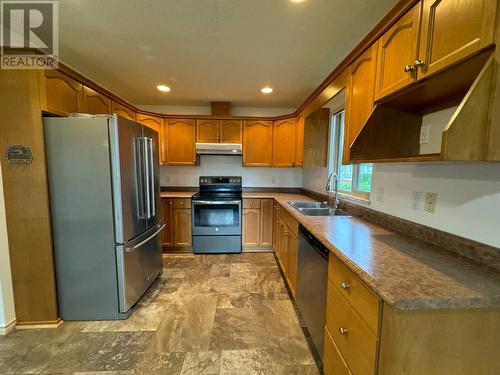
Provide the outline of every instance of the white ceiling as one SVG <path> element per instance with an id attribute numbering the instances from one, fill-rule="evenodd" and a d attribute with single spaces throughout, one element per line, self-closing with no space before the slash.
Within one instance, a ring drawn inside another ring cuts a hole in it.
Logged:
<path id="1" fill-rule="evenodd" d="M 396 4 L 398 0 L 307 0 L 299 4 L 286 0 L 61 0 L 59 12 L 60 57 L 62 61 L 118 95 L 135 104 L 162 105 L 205 105 L 212 101 L 231 101 L 234 106 L 277 107 L 297 107 L 380 19 Z M 173 89 L 169 94 L 161 93 L 155 88 L 158 83 L 165 83 Z M 267 97 L 260 93 L 260 88 L 270 84 L 276 91 Z"/>

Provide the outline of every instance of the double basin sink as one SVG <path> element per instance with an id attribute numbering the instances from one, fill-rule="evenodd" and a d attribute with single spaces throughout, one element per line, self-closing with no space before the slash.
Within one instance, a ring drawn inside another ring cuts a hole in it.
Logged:
<path id="1" fill-rule="evenodd" d="M 326 202 L 312 201 L 290 201 L 289 204 L 300 212 L 306 216 L 349 216 L 351 215 L 342 210 L 329 207 Z"/>

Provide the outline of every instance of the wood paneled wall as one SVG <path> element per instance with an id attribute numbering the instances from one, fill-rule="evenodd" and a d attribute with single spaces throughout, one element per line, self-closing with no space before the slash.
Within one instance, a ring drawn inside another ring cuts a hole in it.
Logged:
<path id="1" fill-rule="evenodd" d="M 8 234 L 16 313 L 18 324 L 28 324 L 57 323 L 58 319 L 52 247 L 51 229 L 46 170 L 44 141 L 37 74 L 37 71 L 19 70 L 0 70 L 0 90 L 3 94 L 0 103 L 1 122 L 0 127 L 0 151 L 2 167 Z M 8 163 L 5 156 L 8 146 L 17 144 L 28 145 L 33 151 L 33 163 L 26 165 Z"/>

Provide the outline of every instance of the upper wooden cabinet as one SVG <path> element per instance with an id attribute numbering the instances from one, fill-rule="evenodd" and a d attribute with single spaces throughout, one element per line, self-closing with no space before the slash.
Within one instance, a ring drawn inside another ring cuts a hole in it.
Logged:
<path id="1" fill-rule="evenodd" d="M 226 120 L 204 119 L 198 119 L 197 122 L 196 141 L 202 143 L 242 143 L 242 120 Z"/>
<path id="2" fill-rule="evenodd" d="M 142 114 L 137 114 L 137 121 L 146 126 L 156 131 L 160 134 L 162 128 L 163 120 L 162 118 L 154 116 Z"/>
<path id="3" fill-rule="evenodd" d="M 375 91 L 375 99 L 379 99 L 392 93 L 413 82 L 416 78 L 414 63 L 417 50 L 417 46 L 419 27 L 419 23 L 421 4 L 416 5 L 385 33 L 379 40 L 378 45 L 377 68 Z"/>
<path id="4" fill-rule="evenodd" d="M 465 58 L 484 47 L 493 43 L 495 27 L 496 0 L 422 0 L 422 26 L 420 36 L 420 43 L 418 59 L 422 64 L 417 73 L 419 78 L 423 78 Z"/>
<path id="5" fill-rule="evenodd" d="M 368 49 L 349 67 L 346 97 L 346 115 L 344 133 L 344 163 L 348 163 L 349 159 L 349 148 L 353 143 L 369 117 L 372 111 L 374 102 L 374 88 L 377 48 L 377 41 Z"/>
<path id="6" fill-rule="evenodd" d="M 273 121 L 245 121 L 243 135 L 243 166 L 268 167 L 272 165 L 273 147 Z"/>
<path id="7" fill-rule="evenodd" d="M 121 104 L 114 101 L 112 101 L 111 106 L 112 113 L 114 113 L 130 120 L 136 121 L 136 113 L 131 109 Z"/>
<path id="8" fill-rule="evenodd" d="M 273 156 L 272 165 L 275 167 L 293 167 L 295 162 L 295 138 L 296 134 L 295 123 L 295 119 L 287 119 L 283 120 L 275 121 L 273 125 Z"/>
<path id="9" fill-rule="evenodd" d="M 111 100 L 104 95 L 88 87 L 84 86 L 83 89 L 83 99 L 82 101 L 83 105 L 82 112 L 90 114 L 111 114 Z"/>
<path id="10" fill-rule="evenodd" d="M 224 143 L 235 143 L 237 144 L 242 142 L 242 120 L 220 120 L 219 135 L 219 142 Z"/>
<path id="11" fill-rule="evenodd" d="M 422 0 L 393 25 L 378 41 L 377 69 L 375 91 L 375 97 L 377 101 L 415 82 L 419 81 L 471 56 L 483 48 L 493 43 L 496 8 L 495 0 Z"/>
<path id="12" fill-rule="evenodd" d="M 58 115 L 65 116 L 82 111 L 82 97 L 83 85 L 62 73 L 56 70 L 48 69 L 40 73 L 40 94 L 42 105 L 42 110 L 49 113 Z"/>
<path id="13" fill-rule="evenodd" d="M 166 119 L 164 127 L 163 137 L 166 157 L 165 158 L 166 165 L 196 165 L 196 153 L 195 148 L 196 128 L 194 119 Z"/>
<path id="14" fill-rule="evenodd" d="M 196 142 L 205 143 L 219 143 L 219 127 L 220 121 L 211 119 L 198 119 L 196 122 Z"/>
<path id="15" fill-rule="evenodd" d="M 305 119 L 302 113 L 296 118 L 295 127 L 296 132 L 295 145 L 295 162 L 294 167 L 303 167 L 304 151 L 304 133 Z"/>

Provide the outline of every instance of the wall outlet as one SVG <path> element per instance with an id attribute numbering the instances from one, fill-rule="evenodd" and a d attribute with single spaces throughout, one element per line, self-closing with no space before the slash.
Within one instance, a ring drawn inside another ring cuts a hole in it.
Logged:
<path id="1" fill-rule="evenodd" d="M 419 210 L 421 207 L 421 203 L 423 199 L 423 192 L 413 191 L 411 195 L 411 199 L 410 206 L 412 209 Z"/>
<path id="2" fill-rule="evenodd" d="M 276 177 L 274 176 L 272 176 L 272 184 L 276 184 Z"/>
<path id="3" fill-rule="evenodd" d="M 420 144 L 429 144 L 430 138 L 430 126 L 428 125 L 423 125 L 422 127 L 421 125 L 420 140 Z"/>
<path id="4" fill-rule="evenodd" d="M 430 213 L 435 213 L 435 210 L 437 198 L 437 193 L 428 193 L 426 194 L 425 203 L 425 211 L 426 211 Z"/>
<path id="5" fill-rule="evenodd" d="M 376 200 L 379 202 L 383 202 L 384 200 L 384 188 L 382 187 L 378 187 L 376 191 Z"/>

